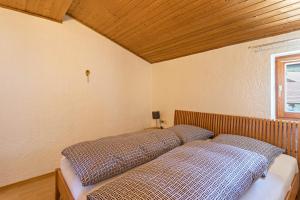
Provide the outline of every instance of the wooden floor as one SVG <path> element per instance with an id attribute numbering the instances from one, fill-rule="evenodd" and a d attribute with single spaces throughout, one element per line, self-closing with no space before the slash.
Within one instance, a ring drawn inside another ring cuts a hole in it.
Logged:
<path id="1" fill-rule="evenodd" d="M 55 198 L 55 177 L 54 173 L 50 175 L 40 178 L 36 180 L 25 183 L 18 184 L 2 189 L 0 189 L 0 200 L 54 200 Z"/>
<path id="2" fill-rule="evenodd" d="M 55 176 L 53 173 L 53 175 L 45 177 L 35 181 L 19 185 L 14 186 L 4 189 L 0 189 L 0 200 L 54 200 L 55 198 Z M 300 200 L 299 195 L 298 196 L 297 200 Z"/>

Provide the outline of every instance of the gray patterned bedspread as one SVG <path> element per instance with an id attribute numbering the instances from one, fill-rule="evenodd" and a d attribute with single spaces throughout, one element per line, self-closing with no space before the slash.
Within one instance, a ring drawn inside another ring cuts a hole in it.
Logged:
<path id="1" fill-rule="evenodd" d="M 70 161 L 75 172 L 79 177 L 83 186 L 95 184 L 104 180 L 122 173 L 130 169 L 150 161 L 180 145 L 180 140 L 173 131 L 166 130 L 151 130 L 147 131 L 138 132 L 103 138 L 96 140 L 83 142 L 67 147 L 61 153 Z"/>
<path id="2" fill-rule="evenodd" d="M 232 200 L 239 199 L 255 180 L 261 176 L 267 167 L 267 162 L 266 158 L 254 152 L 252 152 L 228 145 L 215 143 L 208 141 L 195 141 L 176 148 L 152 161 L 138 167 L 125 173 L 111 182 L 107 183 L 88 195 L 88 200 L 136 200 L 140 199 L 147 200 L 201 200 L 223 199 Z"/>

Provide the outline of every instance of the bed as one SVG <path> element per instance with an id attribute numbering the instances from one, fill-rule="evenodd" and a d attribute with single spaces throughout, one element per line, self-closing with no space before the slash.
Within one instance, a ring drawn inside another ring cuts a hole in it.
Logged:
<path id="1" fill-rule="evenodd" d="M 241 199 L 243 200 L 254 199 L 295 199 L 298 191 L 298 182 L 299 182 L 297 161 L 298 157 L 298 147 L 300 143 L 298 143 L 298 123 L 278 120 L 272 120 L 233 116 L 184 111 L 175 111 L 175 115 L 174 124 L 185 124 L 194 125 L 211 130 L 217 135 L 223 133 L 239 134 L 268 142 L 272 144 L 286 149 L 287 155 L 282 155 L 276 158 L 276 159 L 272 165 L 266 178 L 261 178 L 256 181 Z M 103 185 L 118 177 L 112 178 L 94 185 L 86 187 L 81 186 L 81 182 L 76 176 L 72 168 L 67 159 L 63 158 L 61 161 L 61 168 L 56 171 L 56 199 L 77 200 L 86 199 L 86 195 L 101 185 Z M 267 134 L 262 134 L 264 132 Z"/>

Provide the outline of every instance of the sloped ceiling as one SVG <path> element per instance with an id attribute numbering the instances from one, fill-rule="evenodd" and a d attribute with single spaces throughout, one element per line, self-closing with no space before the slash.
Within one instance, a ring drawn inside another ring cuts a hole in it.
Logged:
<path id="1" fill-rule="evenodd" d="M 158 62 L 226 46 L 252 40 L 276 35 L 300 29 L 300 0 L 183 0 L 115 0 L 111 1 L 103 0 L 73 0 L 67 12 L 69 15 L 103 35 L 104 35 L 127 49 L 151 63 Z M 21 2 L 49 2 L 53 9 L 58 2 L 68 2 L 71 0 L 63 0 L 59 1 L 49 0 L 24 0 Z M 0 0 L 0 4 L 7 5 L 12 1 L 8 1 Z M 45 6 L 40 9 L 34 11 L 43 13 Z M 61 6 L 57 6 L 60 11 L 64 10 Z M 9 7 L 17 7 L 16 4 Z"/>
<path id="2" fill-rule="evenodd" d="M 72 0 L 0 0 L 0 6 L 24 12 L 49 19 L 60 22 L 62 22 L 65 15 L 72 2 Z"/>

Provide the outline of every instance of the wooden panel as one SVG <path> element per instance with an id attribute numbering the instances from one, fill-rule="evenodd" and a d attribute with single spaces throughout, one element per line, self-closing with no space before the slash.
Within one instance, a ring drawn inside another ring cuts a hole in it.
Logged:
<path id="1" fill-rule="evenodd" d="M 62 22 L 65 15 L 72 2 L 72 0 L 58 0 L 60 1 L 54 0 L 0 0 L 0 6 L 3 7 L 12 9 L 24 12 L 53 20 L 55 21 Z"/>
<path id="2" fill-rule="evenodd" d="M 74 199 L 71 192 L 66 183 L 64 179 L 60 169 L 56 169 L 55 174 L 56 175 L 55 180 L 55 200 L 74 200 Z"/>
<path id="3" fill-rule="evenodd" d="M 54 192 L 55 194 L 55 186 L 54 188 L 55 180 L 55 176 L 54 171 L 50 173 L 46 174 L 36 177 L 9 185 L 2 187 L 0 187 L 0 199 L 3 200 L 53 200 L 55 197 Z"/>
<path id="4" fill-rule="evenodd" d="M 74 0 L 68 12 L 68 14 L 95 30 L 148 61 L 152 63 L 175 58 L 243 42 L 266 37 L 280 34 L 300 29 L 300 4 L 299 0 L 253 0 L 249 1 L 239 0 L 224 1 L 222 0 L 213 0 L 209 1 L 201 0 L 184 0 L 163 1 L 147 0 L 143 1 L 137 0 L 108 1 L 104 0 Z"/>
<path id="5" fill-rule="evenodd" d="M 182 124 L 188 124 L 197 126 L 208 129 L 212 131 L 217 135 L 222 134 L 235 134 L 254 138 L 262 140 L 279 147 L 285 149 L 287 154 L 296 158 L 299 163 L 300 157 L 300 147 L 299 122 L 294 121 L 278 120 L 265 119 L 257 118 L 236 116 L 232 116 L 217 114 L 206 113 L 186 111 L 175 110 L 174 123 L 175 125 Z M 203 118 L 199 120 L 192 117 L 197 115 L 198 116 L 205 116 L 214 120 L 211 122 L 212 126 L 208 126 L 208 122 Z M 235 121 L 235 128 L 231 130 L 228 120 L 229 118 Z"/>

